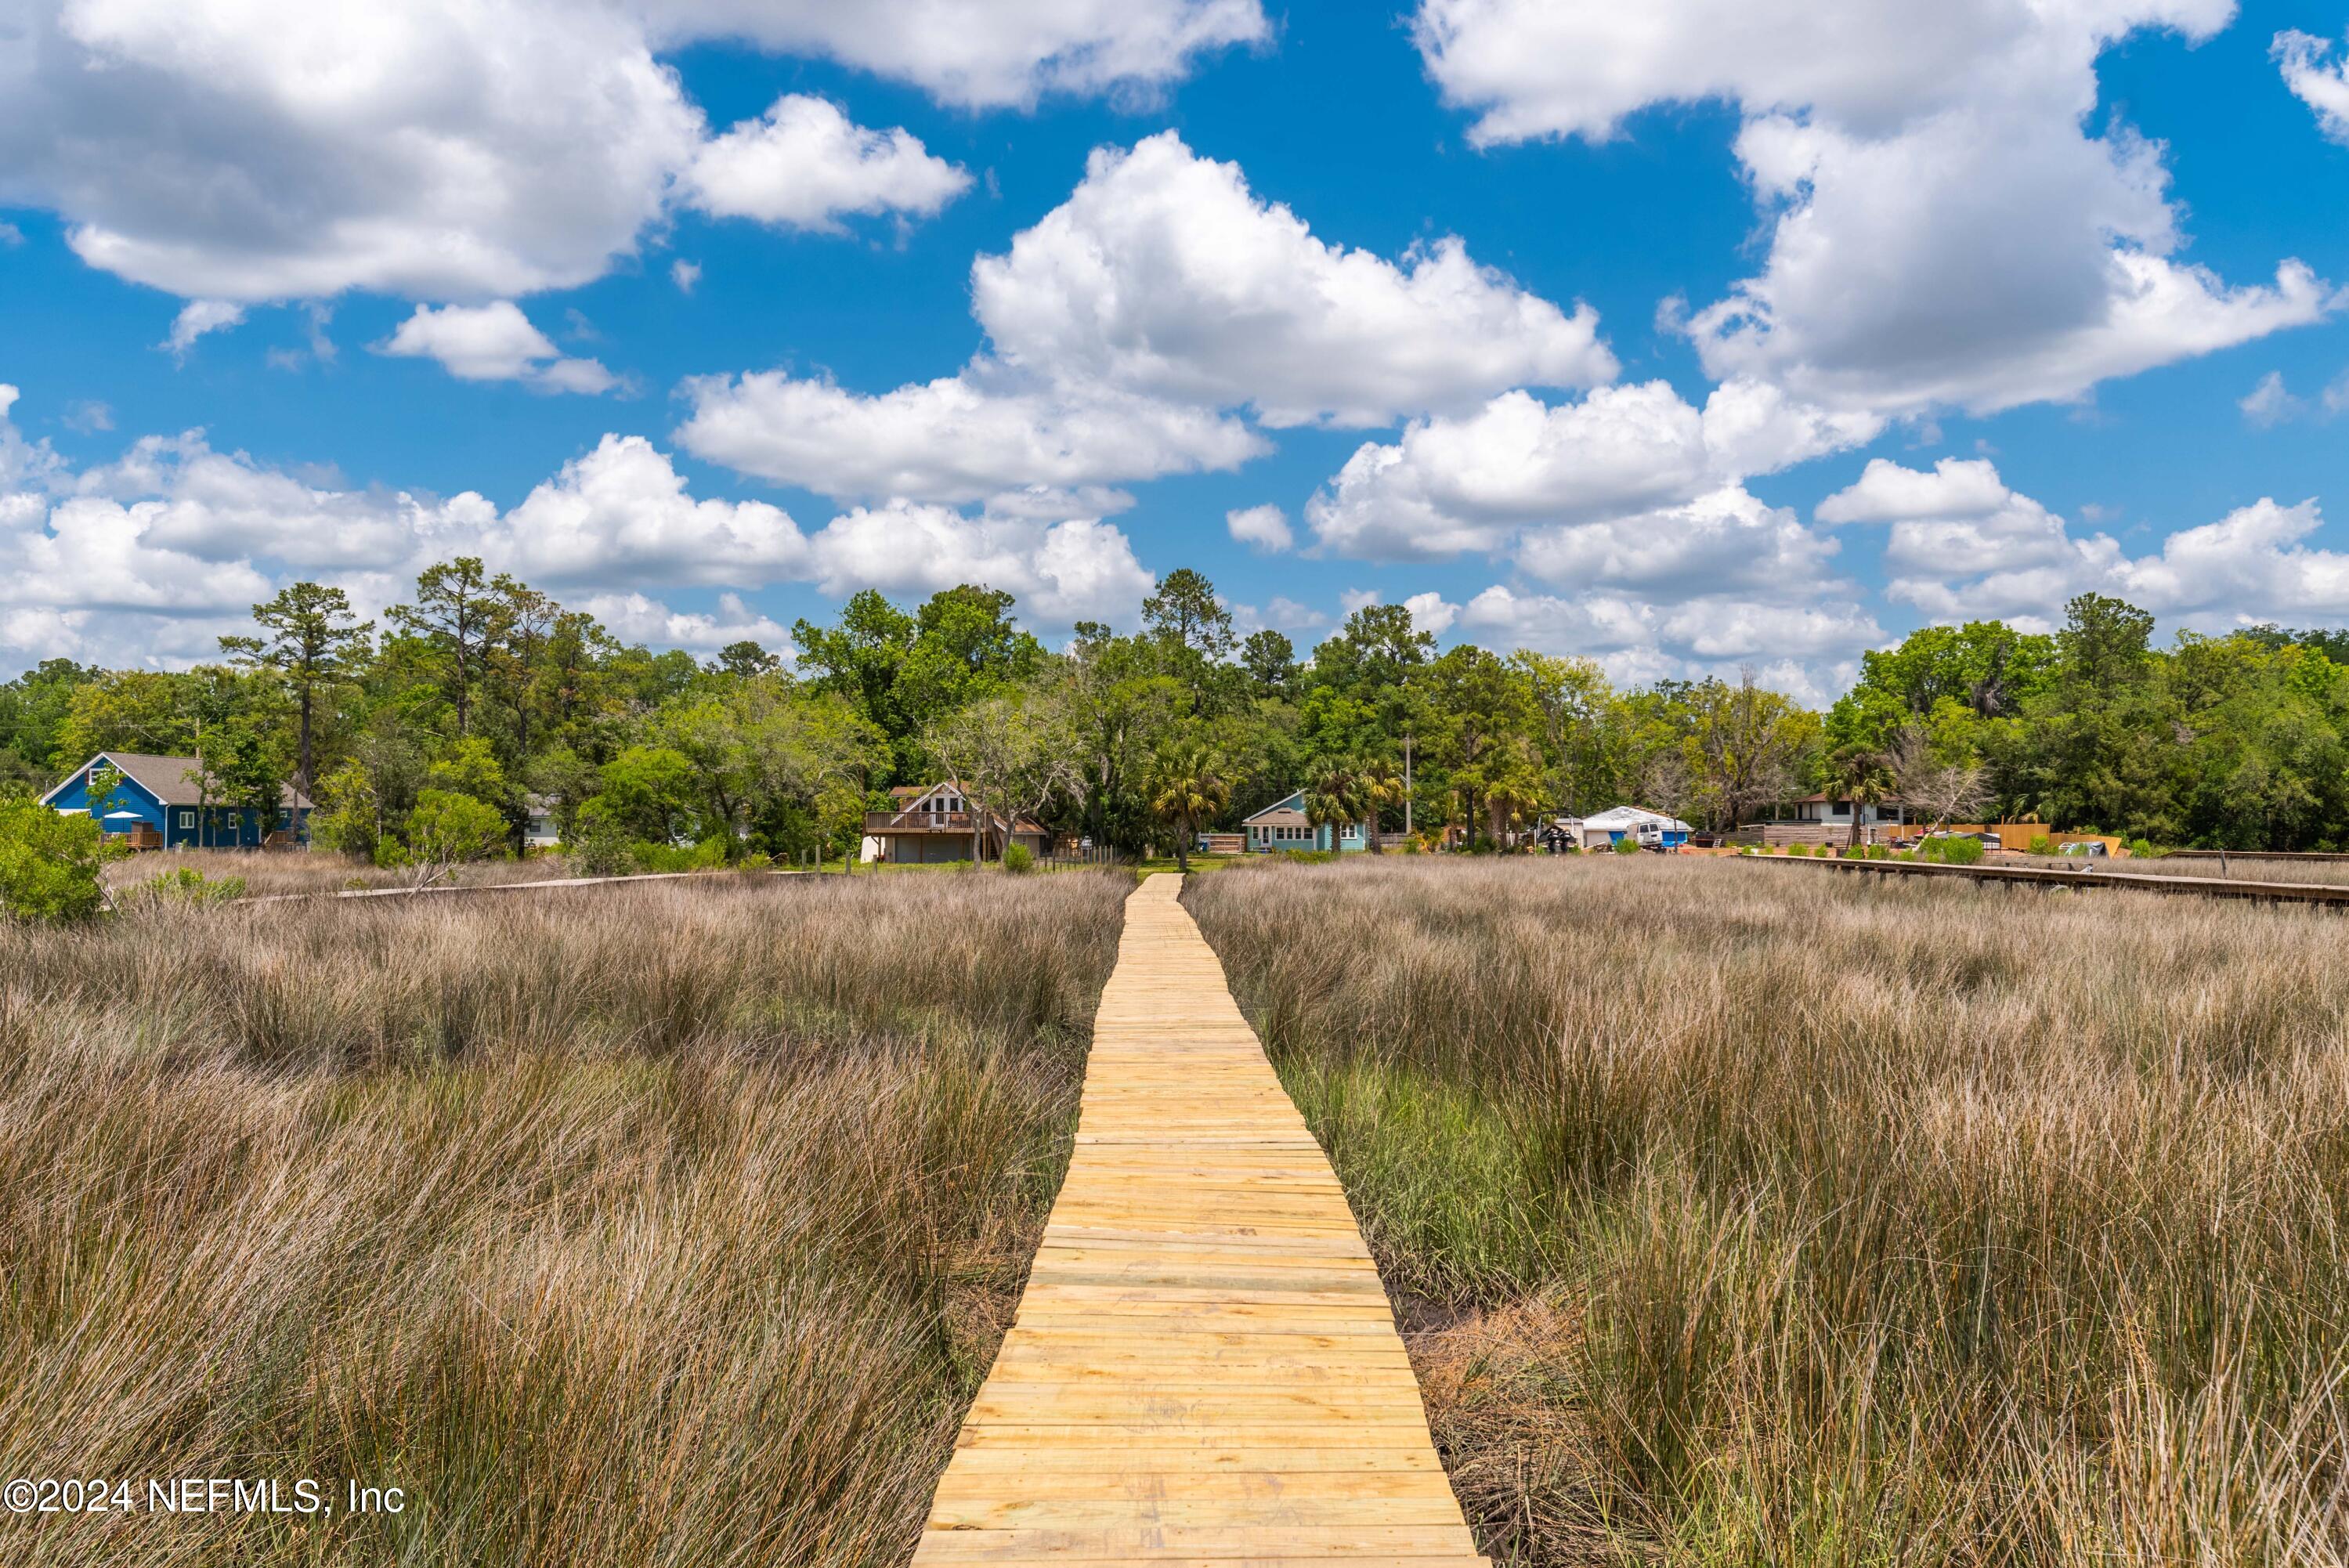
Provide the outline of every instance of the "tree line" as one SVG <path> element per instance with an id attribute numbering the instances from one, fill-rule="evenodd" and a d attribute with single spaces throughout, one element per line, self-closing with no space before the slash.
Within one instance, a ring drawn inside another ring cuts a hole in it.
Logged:
<path id="1" fill-rule="evenodd" d="M 827 622 L 798 622 L 794 667 L 751 641 L 707 660 L 623 644 L 592 616 L 466 556 L 429 567 L 379 626 L 358 618 L 340 589 L 298 582 L 254 609 L 251 632 L 222 639 L 219 657 L 185 671 L 105 670 L 52 658 L 0 686 L 0 780 L 21 791 L 44 787 L 101 749 L 202 755 L 221 804 L 274 807 L 289 782 L 314 799 L 316 841 L 388 863 L 516 847 L 538 796 L 575 852 L 597 863 L 661 865 L 849 852 L 892 785 L 953 781 L 988 806 L 1127 851 L 1175 847 L 1300 790 L 1314 822 L 1362 826 L 1371 841 L 1506 848 L 1537 816 L 1639 802 L 1716 830 L 1775 815 L 1805 793 L 1903 799 L 1938 820 L 1995 815 L 2180 844 L 2314 849 L 2349 841 L 2349 634 L 2261 628 L 2153 646 L 2151 616 L 2117 600 L 2083 594 L 2058 632 L 2040 636 L 1992 621 L 1924 629 L 1864 659 L 1854 688 L 1820 714 L 1745 675 L 1619 688 L 1591 660 L 1436 643 L 1402 605 L 1367 604 L 1307 653 L 1268 628 L 1242 635 L 1209 581 L 1186 568 L 1159 580 L 1131 634 L 1087 622 L 1057 651 L 1020 626 L 1011 593 L 963 584 L 907 607 L 864 591 Z"/>

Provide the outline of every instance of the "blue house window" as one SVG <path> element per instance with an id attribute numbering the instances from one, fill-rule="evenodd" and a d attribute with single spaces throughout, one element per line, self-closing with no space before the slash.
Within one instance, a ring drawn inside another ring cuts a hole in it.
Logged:
<path id="1" fill-rule="evenodd" d="M 179 812 L 178 827 L 183 830 L 192 830 L 195 826 L 195 811 L 184 810 Z"/>

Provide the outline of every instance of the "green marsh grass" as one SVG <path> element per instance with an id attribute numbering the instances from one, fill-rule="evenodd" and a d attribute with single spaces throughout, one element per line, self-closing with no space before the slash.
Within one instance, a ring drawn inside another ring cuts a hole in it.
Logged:
<path id="1" fill-rule="evenodd" d="M 2349 1559 L 2349 999 L 2348 927 L 2326 912 L 1788 874 L 1725 861 L 1590 858 L 1252 868 L 1195 883 L 1185 896 L 1335 1164 L 1406 1316 L 1439 1443 L 1486 1551 L 1509 1562 L 1703 1564 L 2337 1564 Z"/>
<path id="2" fill-rule="evenodd" d="M 1016 1296 L 1068 1152 L 1088 1031 L 1131 881 L 1093 876 L 734 879 L 470 899 L 142 910 L 90 931 L 0 930 L 0 1476 L 352 1480 L 406 1491 L 400 1515 L 0 1518 L 0 1560 L 14 1565 L 284 1564 L 855 1565 L 901 1563 Z"/>

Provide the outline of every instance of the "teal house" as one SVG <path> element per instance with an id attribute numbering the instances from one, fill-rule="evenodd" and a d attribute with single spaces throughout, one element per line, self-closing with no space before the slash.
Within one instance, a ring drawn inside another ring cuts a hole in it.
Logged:
<path id="1" fill-rule="evenodd" d="M 206 789 L 199 758 L 109 751 L 93 757 L 41 798 L 43 803 L 63 814 L 91 814 L 104 831 L 121 836 L 131 849 L 276 848 L 307 844 L 311 801 L 289 785 L 284 788 L 275 811 L 221 803 L 217 783 Z M 111 789 L 93 799 L 92 780 L 112 773 Z"/>
<path id="2" fill-rule="evenodd" d="M 1342 852 L 1361 851 L 1368 847 L 1361 822 L 1345 823 L 1332 842 L 1332 826 L 1311 824 L 1304 809 L 1304 790 L 1300 789 L 1244 820 L 1247 850 L 1250 852 L 1278 852 L 1286 851 L 1337 850 Z"/>

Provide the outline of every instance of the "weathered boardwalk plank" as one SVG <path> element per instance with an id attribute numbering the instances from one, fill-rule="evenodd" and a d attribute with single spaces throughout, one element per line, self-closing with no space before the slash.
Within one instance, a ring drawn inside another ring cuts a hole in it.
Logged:
<path id="1" fill-rule="evenodd" d="M 1220 965 L 1177 900 L 1179 876 L 1149 877 L 1129 900 L 1118 962 L 1100 1004 L 1074 1153 L 1016 1319 L 974 1404 L 932 1504 L 915 1564 L 1149 1562 L 1227 1568 L 1299 1562 L 1468 1566 L 1481 1563 L 1433 1447 L 1415 1380 L 1373 1264 L 1335 1177 L 1230 995 Z"/>

